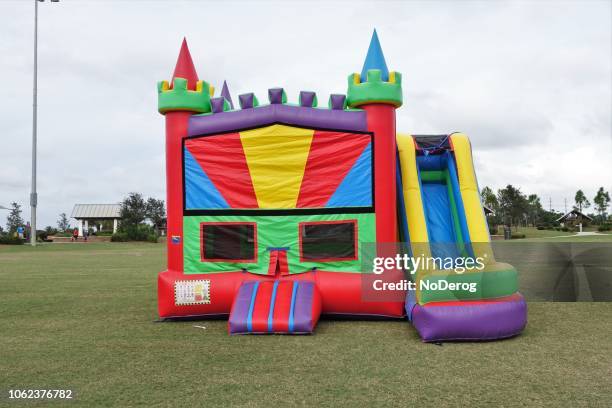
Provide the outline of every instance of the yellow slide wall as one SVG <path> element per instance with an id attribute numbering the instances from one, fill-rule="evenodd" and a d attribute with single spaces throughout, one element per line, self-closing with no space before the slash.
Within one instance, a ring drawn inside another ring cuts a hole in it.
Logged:
<path id="1" fill-rule="evenodd" d="M 429 257 L 429 241 L 421 192 L 416 161 L 416 154 L 414 141 L 411 135 L 405 134 L 397 134 L 396 138 L 399 152 L 403 191 L 406 215 L 412 250 L 415 255 L 422 254 Z"/>
<path id="2" fill-rule="evenodd" d="M 470 239 L 473 244 L 474 254 L 477 257 L 485 257 L 485 263 L 495 262 L 490 244 L 490 237 L 486 219 L 482 205 L 476 177 L 473 165 L 473 161 L 470 141 L 466 135 L 461 133 L 455 133 L 450 136 L 451 144 L 453 148 L 457 169 L 457 173 L 460 191 L 464 207 L 464 211 L 468 228 Z"/>

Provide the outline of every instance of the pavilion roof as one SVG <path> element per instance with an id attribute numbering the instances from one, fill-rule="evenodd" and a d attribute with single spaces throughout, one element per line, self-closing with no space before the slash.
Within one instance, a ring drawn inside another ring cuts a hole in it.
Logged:
<path id="1" fill-rule="evenodd" d="M 582 216 L 582 218 L 585 218 L 591 221 L 593 220 L 592 218 L 576 209 L 572 209 L 572 210 L 563 215 L 556 220 L 558 222 L 568 219 L 573 219 L 579 217 L 577 216 Z"/>
<path id="2" fill-rule="evenodd" d="M 121 218 L 120 214 L 121 210 L 121 204 L 75 204 L 70 218 L 80 219 L 89 218 Z"/>

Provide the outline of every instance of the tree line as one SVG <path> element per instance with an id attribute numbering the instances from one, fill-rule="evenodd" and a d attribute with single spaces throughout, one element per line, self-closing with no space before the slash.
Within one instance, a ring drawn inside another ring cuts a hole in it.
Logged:
<path id="1" fill-rule="evenodd" d="M 166 224 L 165 204 L 163 200 L 150 197 L 146 199 L 139 193 L 131 192 L 121 202 L 120 220 L 117 232 L 110 238 L 114 241 L 147 241 L 156 242 Z M 30 238 L 29 224 L 23 219 L 21 205 L 13 201 L 9 210 L 6 221 L 6 231 L 0 224 L 0 243 L 18 244 Z M 57 235 L 71 235 L 73 228 L 66 213 L 60 213 L 57 222 L 57 227 L 49 226 L 37 231 L 37 239 L 46 240 L 48 236 Z"/>
<path id="2" fill-rule="evenodd" d="M 486 186 L 481 190 L 481 199 L 483 204 L 492 210 L 493 214 L 488 217 L 490 229 L 496 229 L 498 225 L 504 225 L 512 227 L 527 226 L 550 228 L 559 226 L 558 220 L 564 213 L 544 209 L 540 197 L 536 194 L 525 195 L 519 188 L 509 184 L 495 193 L 490 187 Z M 595 213 L 584 214 L 593 219 L 594 224 L 607 227 L 611 221 L 607 211 L 610 204 L 610 197 L 609 192 L 600 187 L 593 199 Z M 587 209 L 591 207 L 591 203 L 580 188 L 575 194 L 573 208 L 583 213 Z"/>

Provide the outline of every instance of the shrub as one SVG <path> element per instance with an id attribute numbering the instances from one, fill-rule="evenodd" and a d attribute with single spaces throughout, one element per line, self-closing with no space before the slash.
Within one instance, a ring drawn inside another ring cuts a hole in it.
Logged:
<path id="1" fill-rule="evenodd" d="M 563 226 L 560 230 L 564 232 L 569 232 L 569 228 L 564 226 L 564 228 Z"/>
<path id="2" fill-rule="evenodd" d="M 111 241 L 114 242 L 141 241 L 146 242 L 157 242 L 158 237 L 154 230 L 151 226 L 144 224 L 133 226 L 128 226 L 121 228 L 119 232 L 111 236 Z"/>
<path id="3" fill-rule="evenodd" d="M 512 233 L 511 235 L 511 239 L 523 239 L 527 236 L 523 233 Z"/>
<path id="4" fill-rule="evenodd" d="M 8 235 L 0 235 L 0 244 L 3 245 L 23 245 L 24 241 L 18 237 L 16 237 Z"/>
<path id="5" fill-rule="evenodd" d="M 598 231 L 602 232 L 609 231 L 612 229 L 612 226 L 609 224 L 603 224 L 598 227 Z"/>
<path id="6" fill-rule="evenodd" d="M 538 225 L 536 228 L 538 229 L 536 230 L 545 230 L 546 228 L 546 227 L 542 225 Z"/>
<path id="7" fill-rule="evenodd" d="M 129 241 L 128 235 L 126 233 L 122 232 L 117 232 L 111 236 L 111 242 L 125 242 Z"/>
<path id="8" fill-rule="evenodd" d="M 139 225 L 126 227 L 123 231 L 127 234 L 129 240 L 134 241 L 147 241 L 149 236 L 154 232 L 153 228 L 148 225 L 144 224 Z"/>

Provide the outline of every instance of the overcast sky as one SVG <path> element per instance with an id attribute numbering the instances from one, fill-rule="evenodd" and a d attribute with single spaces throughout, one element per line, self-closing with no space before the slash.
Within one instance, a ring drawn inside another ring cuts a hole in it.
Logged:
<path id="1" fill-rule="evenodd" d="M 301 89 L 318 91 L 319 101 L 326 103 L 329 93 L 345 93 L 347 74 L 360 71 L 373 28 L 377 28 L 388 66 L 403 74 L 404 104 L 398 111 L 398 131 L 419 134 L 463 131 L 471 137 L 480 187 L 488 185 L 496 189 L 510 183 L 520 187 L 524 193 L 538 193 L 547 208 L 551 197 L 554 209 L 563 210 L 565 197 L 570 207 L 575 191 L 581 187 L 591 200 L 599 186 L 612 188 L 612 26 L 611 1 L 436 2 L 248 2 L 63 0 L 59 3 L 41 3 L 39 9 L 39 227 L 55 225 L 59 212 L 70 213 L 75 203 L 118 203 L 130 190 L 165 199 L 164 162 L 164 118 L 157 113 L 156 81 L 170 79 L 183 35 L 187 37 L 199 76 L 218 87 L 226 78 L 233 96 L 252 91 L 265 101 L 268 87 L 284 86 L 290 101 L 295 102 Z M 0 0 L 0 77 L 3 85 L 0 100 L 0 206 L 15 201 L 23 205 L 25 218 L 29 219 L 32 84 L 33 0 Z M 4 225 L 5 214 L 0 213 L 0 224 Z"/>

